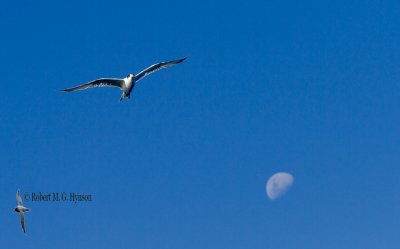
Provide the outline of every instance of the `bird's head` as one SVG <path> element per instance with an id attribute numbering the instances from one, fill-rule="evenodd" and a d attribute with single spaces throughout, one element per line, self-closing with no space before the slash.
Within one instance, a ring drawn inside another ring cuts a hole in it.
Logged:
<path id="1" fill-rule="evenodd" d="M 127 78 L 134 78 L 134 75 L 133 74 L 129 74 L 128 73 Z"/>

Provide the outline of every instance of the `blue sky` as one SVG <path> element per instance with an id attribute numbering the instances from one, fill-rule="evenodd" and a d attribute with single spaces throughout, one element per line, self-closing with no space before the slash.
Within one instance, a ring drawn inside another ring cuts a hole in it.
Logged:
<path id="1" fill-rule="evenodd" d="M 0 244 L 6 248 L 198 248 L 309 248 L 398 248 L 400 223 L 399 205 L 400 121 L 400 4 L 396 1 L 202 1 L 173 1 L 70 1 L 63 3 L 48 1 L 21 1 L 4 3 L 0 10 L 2 94 L 0 100 L 0 228 Z M 153 63 L 182 57 L 190 56 L 184 63 L 147 77 L 135 88 L 129 101 L 119 102 L 119 89 L 95 89 L 67 94 L 57 90 L 101 77 L 124 77 L 129 73 L 136 73 Z M 23 236 L 17 214 L 12 212 L 16 204 L 15 193 L 18 188 L 23 192 L 73 192 L 94 194 L 94 201 L 85 203 L 25 202 L 32 211 L 26 215 L 27 237 Z M 287 171 L 295 176 L 295 184 L 285 196 L 273 202 L 265 196 L 265 182 L 276 171 Z"/>

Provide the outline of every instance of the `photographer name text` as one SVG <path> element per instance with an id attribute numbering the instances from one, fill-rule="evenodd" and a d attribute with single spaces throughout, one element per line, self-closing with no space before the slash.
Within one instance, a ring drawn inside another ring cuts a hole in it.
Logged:
<path id="1" fill-rule="evenodd" d="M 24 200 L 27 202 L 70 202 L 74 203 L 83 202 L 92 202 L 93 200 L 93 195 L 91 194 L 86 194 L 71 192 L 50 192 L 46 193 L 40 192 L 25 192 L 23 196 Z"/>

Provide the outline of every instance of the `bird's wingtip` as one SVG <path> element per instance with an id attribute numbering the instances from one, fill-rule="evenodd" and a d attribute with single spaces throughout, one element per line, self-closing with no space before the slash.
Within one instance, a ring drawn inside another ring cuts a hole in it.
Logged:
<path id="1" fill-rule="evenodd" d="M 178 63 L 180 63 L 187 59 L 189 57 L 187 56 L 184 57 L 178 60 Z"/>

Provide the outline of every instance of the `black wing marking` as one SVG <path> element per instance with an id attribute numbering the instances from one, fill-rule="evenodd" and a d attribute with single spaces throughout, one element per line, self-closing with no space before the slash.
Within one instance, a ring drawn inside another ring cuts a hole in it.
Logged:
<path id="1" fill-rule="evenodd" d="M 61 90 L 61 91 L 70 92 L 80 90 L 84 90 L 89 88 L 98 87 L 117 87 L 122 88 L 124 81 L 123 79 L 117 79 L 105 78 L 101 78 L 78 86 Z"/>
<path id="2" fill-rule="evenodd" d="M 155 64 L 154 64 L 142 71 L 138 73 L 135 77 L 135 82 L 139 81 L 140 80 L 150 74 L 162 69 L 169 67 L 173 65 L 178 64 L 185 60 L 188 57 L 185 57 L 180 59 L 166 62 L 162 62 Z"/>

